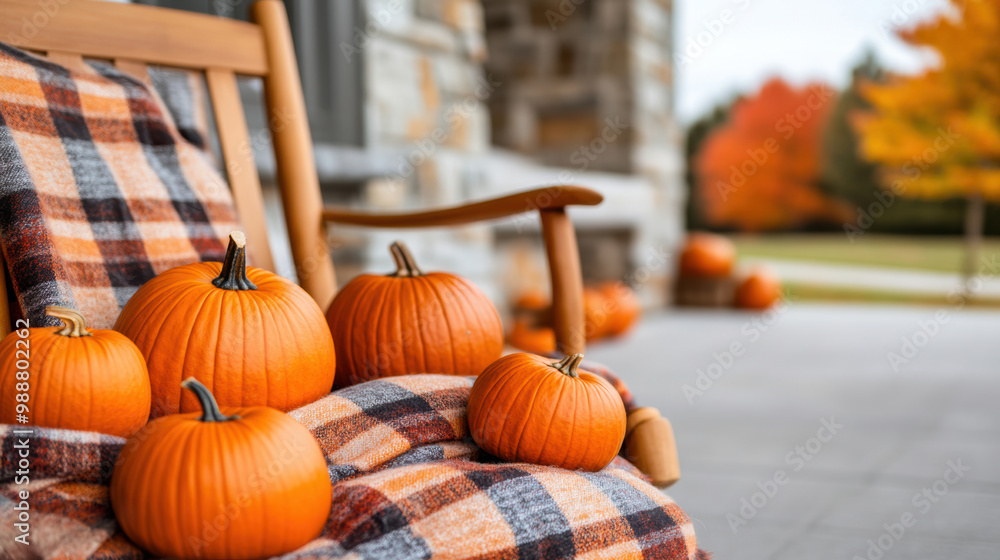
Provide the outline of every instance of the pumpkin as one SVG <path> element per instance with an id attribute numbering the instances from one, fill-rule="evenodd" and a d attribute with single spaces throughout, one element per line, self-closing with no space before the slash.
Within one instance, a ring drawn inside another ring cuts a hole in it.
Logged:
<path id="1" fill-rule="evenodd" d="M 548 309 L 551 304 L 547 295 L 540 290 L 529 290 L 521 294 L 515 301 L 514 308 L 520 311 L 544 311 Z"/>
<path id="2" fill-rule="evenodd" d="M 744 279 L 740 283 L 736 289 L 734 300 L 736 306 L 743 309 L 762 310 L 769 308 L 781 297 L 782 293 L 781 283 L 776 276 L 766 269 L 758 268 L 753 271 Z"/>
<path id="3" fill-rule="evenodd" d="M 681 276 L 722 277 L 730 275 L 734 265 L 736 253 L 733 244 L 727 239 L 721 236 L 705 233 L 693 233 L 688 236 L 680 256 L 679 271 Z"/>
<path id="4" fill-rule="evenodd" d="M 621 336 L 630 330 L 638 320 L 641 314 L 641 306 L 633 290 L 622 282 L 608 282 L 603 284 L 598 288 L 606 303 L 607 313 L 607 319 L 604 330 L 607 336 Z"/>
<path id="5" fill-rule="evenodd" d="M 552 328 L 541 326 L 533 326 L 529 320 L 520 318 L 514 320 L 514 325 L 511 331 L 508 335 L 507 342 L 512 346 L 520 350 L 527 352 L 543 354 L 556 351 L 556 340 L 554 331 Z"/>
<path id="6" fill-rule="evenodd" d="M 601 339 L 608 335 L 609 312 L 608 309 L 609 303 L 602 292 L 596 288 L 592 287 L 585 287 L 583 293 L 585 328 L 585 337 L 588 342 Z"/>
<path id="7" fill-rule="evenodd" d="M 241 232 L 232 232 L 225 261 L 188 264 L 165 271 L 144 284 L 125 305 L 114 328 L 133 340 L 147 360 L 152 392 L 152 417 L 198 410 L 198 400 L 179 389 L 182 378 L 194 377 L 208 386 L 223 406 L 265 405 L 287 411 L 316 400 L 331 391 L 336 364 L 333 343 L 321 309 L 307 293 L 292 282 L 266 270 L 246 266 L 245 237 Z"/>
<path id="8" fill-rule="evenodd" d="M 65 326 L 23 329 L 10 333 L 0 344 L 0 424 L 19 424 L 17 417 L 23 414 L 31 425 L 47 427 L 99 432 L 124 437 L 130 435 L 146 424 L 150 411 L 150 387 L 145 360 L 140 352 L 128 338 L 112 330 L 97 329 L 89 330 L 83 316 L 73 309 L 53 306 L 46 309 L 46 315 L 62 320 Z M 17 395 L 27 393 L 27 402 L 21 403 Z"/>
<path id="9" fill-rule="evenodd" d="M 488 453 L 506 460 L 593 471 L 601 470 L 619 453 L 626 430 L 626 414 L 620 394 L 605 380 L 594 374 L 577 369 L 584 356 L 575 354 L 558 361 L 531 354 L 515 353 L 499 359 L 483 371 L 475 381 L 470 393 L 467 410 L 470 433 L 477 444 Z"/>
<path id="10" fill-rule="evenodd" d="M 404 244 L 395 241 L 389 248 L 397 267 L 396 272 L 386 275 L 367 274 L 356 277 L 341 289 L 328 310 L 327 319 L 337 350 L 338 383 L 347 386 L 377 378 L 417 373 L 437 373 L 475 376 L 502 354 L 503 332 L 497 311 L 485 294 L 469 281 L 457 275 L 440 272 L 423 273 Z"/>
<path id="11" fill-rule="evenodd" d="M 190 391 L 202 408 L 201 412 L 166 416 L 152 421 L 126 442 L 116 462 L 110 485 L 110 498 L 115 515 L 126 536 L 157 558 L 244 559 L 269 557 L 293 551 L 317 537 L 327 520 L 332 502 L 332 487 L 323 453 L 314 437 L 302 424 L 276 409 L 261 406 L 220 410 L 209 389 L 191 377 L 180 385 Z"/>

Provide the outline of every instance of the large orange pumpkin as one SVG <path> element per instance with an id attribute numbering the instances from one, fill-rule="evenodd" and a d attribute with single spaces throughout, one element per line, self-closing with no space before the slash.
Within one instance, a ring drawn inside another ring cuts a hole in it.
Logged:
<path id="1" fill-rule="evenodd" d="M 338 384 L 346 386 L 377 378 L 416 373 L 438 373 L 464 375 L 476 375 L 502 354 L 503 333 L 498 313 L 485 294 L 469 281 L 457 275 L 440 272 L 423 273 L 404 244 L 395 241 L 389 249 L 397 265 L 397 271 L 386 276 L 369 274 L 358 276 L 341 289 L 328 310 L 327 319 L 337 350 Z"/>
<path id="2" fill-rule="evenodd" d="M 23 329 L 10 333 L 0 344 L 0 423 L 9 424 L 25 423 L 38 426 L 100 432 L 124 437 L 132 434 L 146 423 L 150 410 L 150 388 L 145 361 L 141 353 L 129 339 L 114 330 L 87 329 L 84 318 L 74 309 L 53 306 L 46 309 L 46 315 L 62 320 L 65 326 Z M 19 422 L 19 415 L 27 418 L 27 422 Z M 28 397 L 22 402 L 22 393 Z"/>
<path id="3" fill-rule="evenodd" d="M 206 387 L 192 378 L 181 385 L 191 391 L 202 408 L 202 412 L 166 416 L 152 421 L 126 442 L 118 458 L 111 480 L 110 497 L 116 518 L 126 536 L 156 557 L 240 560 L 269 557 L 293 551 L 317 537 L 328 518 L 332 499 L 332 490 L 325 459 L 316 440 L 303 425 L 272 407 L 230 408 L 222 412 Z"/>
<path id="4" fill-rule="evenodd" d="M 638 320 L 641 314 L 641 306 L 633 290 L 622 282 L 608 282 L 603 284 L 598 288 L 606 303 L 607 313 L 607 320 L 604 331 L 607 336 L 621 336 L 630 330 Z"/>
<path id="5" fill-rule="evenodd" d="M 620 450 L 626 430 L 626 413 L 620 396 L 610 384 L 599 376 L 577 369 L 584 356 L 576 354 L 557 361 L 530 354 L 516 353 L 504 357 L 490 365 L 475 381 L 470 393 L 467 410 L 470 433 L 477 444 L 487 452 L 506 460 L 549 465 L 570 469 L 600 470 L 608 464 Z"/>
<path id="6" fill-rule="evenodd" d="M 774 274 L 763 268 L 757 268 L 748 275 L 737 287 L 734 300 L 737 307 L 745 309 L 762 310 L 772 307 L 782 294 L 782 287 L 780 282 Z"/>
<path id="7" fill-rule="evenodd" d="M 682 276 L 717 277 L 728 276 L 732 271 L 735 261 L 736 253 L 735 248 L 729 240 L 721 236 L 705 233 L 691 233 L 688 237 L 680 255 L 679 272 Z"/>
<path id="8" fill-rule="evenodd" d="M 331 391 L 336 364 L 333 342 L 320 308 L 306 292 L 292 282 L 266 270 L 245 266 L 245 236 L 240 232 L 232 232 L 224 263 L 210 262 L 178 266 L 155 277 L 140 288 L 123 309 L 114 328 L 133 340 L 147 360 L 152 392 L 152 417 L 198 410 L 198 400 L 179 389 L 182 378 L 193 377 L 209 386 L 222 406 L 265 405 L 287 411 L 316 400 Z"/>

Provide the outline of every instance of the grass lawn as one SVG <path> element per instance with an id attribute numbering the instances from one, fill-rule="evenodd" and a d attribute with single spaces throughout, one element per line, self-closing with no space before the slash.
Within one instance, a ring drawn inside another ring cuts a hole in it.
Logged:
<path id="1" fill-rule="evenodd" d="M 869 303 L 919 305 L 940 308 L 955 308 L 959 300 L 950 300 L 945 296 L 925 295 L 883 291 L 879 290 L 850 287 L 838 287 L 822 286 L 792 282 L 784 282 L 784 288 L 790 296 L 805 301 Z M 963 307 L 973 308 L 1000 309 L 1000 299 L 978 296 L 964 300 Z"/>
<path id="2" fill-rule="evenodd" d="M 776 258 L 805 261 L 900 268 L 960 273 L 964 254 L 963 239 L 959 237 L 941 237 L 899 236 L 866 234 L 855 238 L 853 244 L 844 234 L 786 234 L 782 235 L 737 235 L 732 237 L 740 257 Z M 1000 261 L 1000 238 L 986 238 L 979 256 L 991 259 L 995 254 Z"/>

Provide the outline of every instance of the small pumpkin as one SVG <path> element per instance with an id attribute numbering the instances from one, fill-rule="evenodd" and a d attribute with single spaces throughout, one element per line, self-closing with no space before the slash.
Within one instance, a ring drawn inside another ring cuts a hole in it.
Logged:
<path id="1" fill-rule="evenodd" d="M 608 282 L 600 285 L 598 289 L 606 302 L 607 314 L 607 321 L 604 329 L 606 336 L 621 336 L 630 330 L 637 322 L 641 314 L 641 306 L 633 290 L 622 282 Z"/>
<path id="2" fill-rule="evenodd" d="M 722 277 L 730 275 L 734 266 L 736 255 L 735 247 L 729 240 L 722 236 L 706 233 L 697 232 L 689 235 L 681 252 L 679 263 L 679 273 L 683 276 L 714 277 Z"/>
<path id="3" fill-rule="evenodd" d="M 585 337 L 588 342 L 598 340 L 606 337 L 609 333 L 608 329 L 610 320 L 609 313 L 610 302 L 606 298 L 603 292 L 595 287 L 587 286 L 583 291 L 584 314 L 585 324 Z"/>
<path id="4" fill-rule="evenodd" d="M 514 303 L 514 308 L 519 311 L 545 311 L 552 305 L 549 298 L 542 290 L 530 290 L 522 293 L 517 298 Z"/>
<path id="5" fill-rule="evenodd" d="M 461 276 L 442 272 L 423 273 L 404 244 L 397 241 L 389 247 L 398 269 L 389 275 L 366 274 L 356 277 L 341 289 L 328 310 L 327 320 L 337 348 L 338 383 L 347 386 L 377 378 L 417 373 L 438 373 L 475 376 L 502 354 L 503 332 L 497 311 L 485 294 L 471 282 Z"/>
<path id="6" fill-rule="evenodd" d="M 238 560 L 269 557 L 293 551 L 317 537 L 328 519 L 332 498 L 332 487 L 323 453 L 314 437 L 303 425 L 278 410 L 261 406 L 220 410 L 209 389 L 191 377 L 179 385 L 191 392 L 201 406 L 201 412 L 166 416 L 152 421 L 126 442 L 119 456 L 110 482 L 110 499 L 120 527 L 131 540 L 158 558 Z"/>
<path id="7" fill-rule="evenodd" d="M 165 271 L 142 286 L 123 308 L 114 328 L 129 337 L 146 357 L 152 392 L 152 417 L 198 410 L 198 400 L 179 389 L 182 378 L 193 377 L 209 386 L 222 406 L 267 405 L 285 412 L 316 400 L 331 391 L 336 365 L 334 346 L 321 309 L 305 291 L 291 281 L 265 270 L 246 266 L 245 237 L 242 232 L 232 232 L 225 261 L 188 264 Z"/>
<path id="8" fill-rule="evenodd" d="M 755 310 L 764 310 L 775 304 L 780 298 L 782 294 L 782 288 L 780 280 L 768 270 L 763 268 L 757 268 L 741 281 L 736 290 L 734 299 L 735 305 L 739 308 Z"/>
<path id="9" fill-rule="evenodd" d="M 145 360 L 137 347 L 127 338 L 114 330 L 88 329 L 84 317 L 74 309 L 53 306 L 46 309 L 46 315 L 63 320 L 64 327 L 41 327 L 12 332 L 0 344 L 0 423 L 16 425 L 19 413 L 27 416 L 31 425 L 104 433 L 124 437 L 132 434 L 146 423 L 150 412 L 150 387 Z M 28 397 L 27 403 L 20 403 L 16 396 L 26 392 Z M 18 410 L 18 404 L 26 404 L 25 411 Z"/>
<path id="10" fill-rule="evenodd" d="M 593 471 L 601 470 L 618 454 L 625 436 L 626 414 L 620 395 L 606 380 L 592 373 L 577 369 L 584 355 L 575 354 L 558 361 L 531 354 L 515 353 L 503 357 L 484 370 L 475 381 L 470 393 L 467 410 L 470 433 L 477 444 L 488 453 L 506 460 Z"/>
<path id="11" fill-rule="evenodd" d="M 529 320 L 522 318 L 516 318 L 507 339 L 508 344 L 522 351 L 541 354 L 550 353 L 556 351 L 556 340 L 554 331 L 551 327 L 539 326 L 533 326 Z"/>

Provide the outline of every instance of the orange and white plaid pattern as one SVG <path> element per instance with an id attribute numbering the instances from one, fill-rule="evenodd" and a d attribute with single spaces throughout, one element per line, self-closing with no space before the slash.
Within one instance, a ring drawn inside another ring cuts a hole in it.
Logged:
<path id="1" fill-rule="evenodd" d="M 698 550 L 692 522 L 669 497 L 655 488 L 621 456 L 600 472 L 590 473 L 522 463 L 504 463 L 482 452 L 468 436 L 465 406 L 472 383 L 470 378 L 440 375 L 412 375 L 368 382 L 338 391 L 289 414 L 308 427 L 324 451 L 333 485 L 333 504 L 327 524 L 317 539 L 280 560 L 358 559 L 365 560 L 543 558 L 706 560 L 707 554 Z M 63 527 L 73 527 L 74 539 L 36 537 L 31 552 L 44 557 L 72 546 L 78 557 L 106 560 L 142 559 L 144 555 L 115 528 L 106 486 L 123 439 L 89 433 L 36 428 L 32 440 L 32 506 L 33 534 L 42 535 Z M 0 426 L 0 523 L 10 522 L 18 488 L 11 458 L 19 426 Z"/>
<path id="2" fill-rule="evenodd" d="M 145 281 L 176 265 L 224 258 L 226 235 L 238 226 L 231 193 L 205 152 L 182 136 L 169 113 L 150 87 L 106 64 L 92 63 L 93 73 L 76 72 L 0 43 L 0 240 L 20 312 L 35 327 L 59 322 L 44 316 L 45 306 L 57 304 L 77 308 L 95 328 L 111 328 L 122 306 Z"/>

